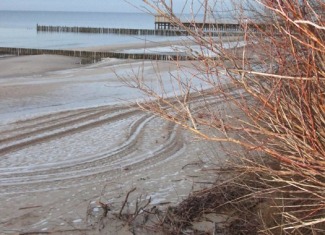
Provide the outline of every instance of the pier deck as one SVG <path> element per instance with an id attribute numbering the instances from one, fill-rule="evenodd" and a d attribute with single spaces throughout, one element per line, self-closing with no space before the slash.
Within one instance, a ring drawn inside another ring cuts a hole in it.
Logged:
<path id="1" fill-rule="evenodd" d="M 204 32 L 211 32 L 236 31 L 242 31 L 242 26 L 240 22 L 236 20 L 232 19 L 219 19 L 219 21 L 213 20 L 187 20 L 183 19 L 181 20 L 180 21 L 182 26 L 184 26 L 192 30 L 199 29 L 203 31 Z M 181 30 L 180 26 L 172 22 L 168 17 L 159 15 L 155 15 L 155 29 L 158 30 Z"/>

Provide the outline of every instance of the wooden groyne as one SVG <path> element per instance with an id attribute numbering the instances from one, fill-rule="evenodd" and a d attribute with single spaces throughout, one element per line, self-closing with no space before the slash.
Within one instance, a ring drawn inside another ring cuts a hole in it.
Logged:
<path id="1" fill-rule="evenodd" d="M 145 36 L 143 35 L 152 36 L 189 36 L 189 32 L 184 30 L 176 29 L 138 29 L 116 28 L 107 28 L 85 27 L 77 27 L 57 26 L 53 26 L 37 25 L 37 32 L 47 32 L 70 33 L 82 33 L 105 34 L 109 34 L 128 35 L 132 35 Z M 232 30 L 230 29 L 226 31 L 214 30 L 204 32 L 202 33 L 213 37 L 220 36 L 229 36 L 232 34 L 237 34 L 241 32 L 236 28 Z"/>
<path id="2" fill-rule="evenodd" d="M 185 61 L 186 60 L 192 60 L 194 57 L 184 55 L 170 54 L 157 54 L 135 53 L 109 52 L 84 51 L 76 50 L 66 50 L 44 49 L 20 48 L 12 48 L 0 47 L 0 54 L 7 54 L 20 56 L 27 55 L 43 55 L 41 54 L 58 55 L 69 56 L 73 57 L 88 58 L 97 61 L 103 58 L 131 59 L 152 60 L 160 60 L 164 61 L 179 60 Z"/>

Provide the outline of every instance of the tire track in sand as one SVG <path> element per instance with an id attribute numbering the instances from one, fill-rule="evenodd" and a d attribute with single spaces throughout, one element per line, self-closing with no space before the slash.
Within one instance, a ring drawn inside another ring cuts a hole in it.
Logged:
<path id="1" fill-rule="evenodd" d="M 42 165 L 38 166 L 39 169 L 27 169 L 27 172 L 19 168 L 19 172 L 7 172 L 3 173 L 0 168 L 0 175 L 2 178 L 7 177 L 11 177 L 32 176 L 36 174 L 41 175 L 47 175 L 54 174 L 62 172 L 77 171 L 81 169 L 92 167 L 100 166 L 104 164 L 108 161 L 108 156 L 110 162 L 115 160 L 119 158 L 121 153 L 125 155 L 135 150 L 134 147 L 141 132 L 145 124 L 153 118 L 153 116 L 145 115 L 138 119 L 133 122 L 130 126 L 127 140 L 121 145 L 114 148 L 101 153 L 95 154 L 86 158 L 80 159 L 79 157 L 77 161 L 69 161 L 59 162 L 56 164 L 48 165 L 50 164 Z"/>
<path id="2" fill-rule="evenodd" d="M 107 123 L 123 119 L 141 112 L 135 109 L 131 109 L 117 114 L 109 115 L 111 112 L 111 110 L 106 111 L 106 110 L 96 113 L 92 113 L 83 117 L 61 123 L 59 123 L 35 130 L 22 134 L 18 134 L 2 140 L 0 143 L 5 146 L 0 147 L 0 156 L 6 154 L 10 152 L 17 151 L 29 146 L 38 144 L 44 142 L 70 135 L 93 128 L 103 125 Z"/>
<path id="3" fill-rule="evenodd" d="M 147 115 L 137 120 L 136 120 L 130 128 L 129 142 L 123 146 L 110 152 L 105 154 L 104 158 L 96 159 L 92 162 L 80 163 L 84 165 L 83 169 L 76 169 L 80 164 L 73 165 L 69 168 L 65 167 L 54 170 L 52 168 L 50 175 L 46 179 L 41 177 L 46 175 L 46 171 L 40 172 L 34 172 L 34 175 L 21 175 L 10 180 L 6 183 L 2 181 L 1 193 L 8 194 L 24 192 L 60 189 L 94 182 L 111 180 L 117 177 L 121 172 L 120 166 L 121 167 L 132 169 L 135 168 L 134 172 L 138 172 L 150 165 L 153 167 L 178 152 L 183 146 L 183 142 L 179 131 L 179 127 L 174 124 L 168 123 L 164 126 L 170 129 L 166 138 L 166 141 L 153 151 L 151 154 L 143 153 L 139 155 L 132 156 L 142 143 L 143 136 L 149 134 L 144 132 L 146 132 L 146 128 L 155 118 Z M 155 123 L 150 124 L 155 126 Z"/>

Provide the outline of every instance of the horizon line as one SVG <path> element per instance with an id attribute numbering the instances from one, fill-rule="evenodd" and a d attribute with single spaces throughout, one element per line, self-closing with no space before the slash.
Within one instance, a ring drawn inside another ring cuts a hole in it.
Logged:
<path id="1" fill-rule="evenodd" d="M 76 10 L 18 10 L 4 9 L 0 9 L 0 11 L 13 12 L 63 12 L 80 13 L 137 13 L 150 14 L 146 12 L 136 11 L 127 11 L 123 12 L 119 11 L 94 11 Z"/>

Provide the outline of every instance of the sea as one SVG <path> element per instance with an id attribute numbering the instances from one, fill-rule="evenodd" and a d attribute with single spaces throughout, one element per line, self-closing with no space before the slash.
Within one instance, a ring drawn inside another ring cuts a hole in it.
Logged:
<path id="1" fill-rule="evenodd" d="M 103 34 L 61 33 L 37 32 L 36 28 L 37 24 L 41 25 L 64 26 L 95 27 L 118 28 L 127 28 L 154 29 L 154 16 L 146 13 L 136 13 L 82 12 L 56 12 L 34 11 L 0 11 L 0 47 L 38 48 L 39 49 L 68 49 L 107 45 L 130 43 L 134 43 L 142 41 L 159 41 L 166 40 L 166 37 L 158 36 L 145 36 L 125 35 Z M 169 41 L 174 38 L 168 37 Z"/>

